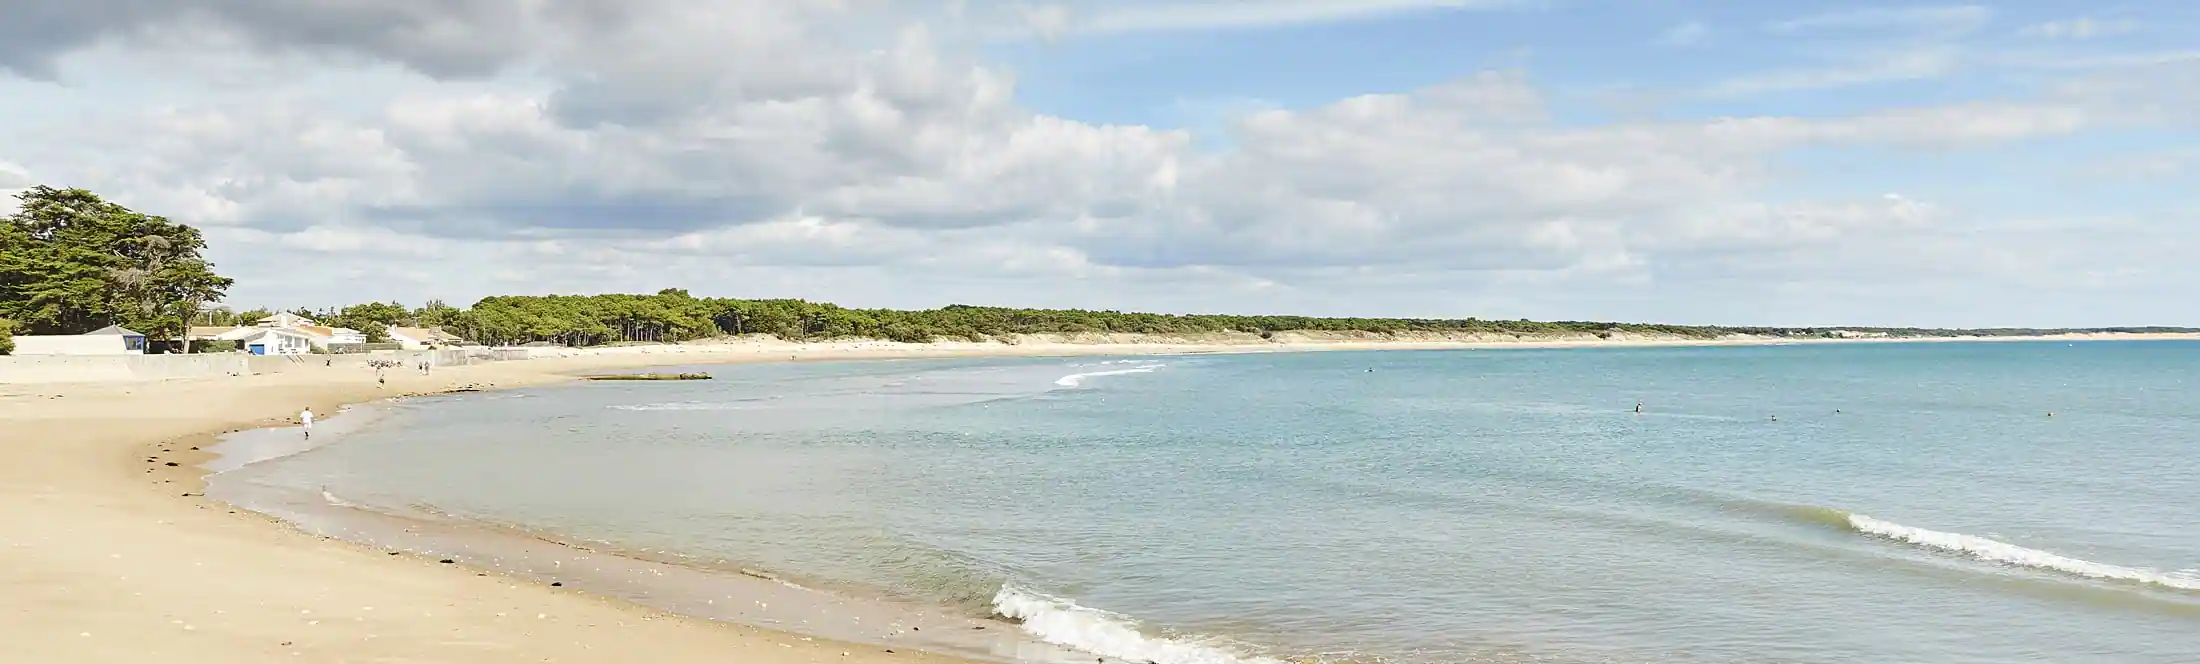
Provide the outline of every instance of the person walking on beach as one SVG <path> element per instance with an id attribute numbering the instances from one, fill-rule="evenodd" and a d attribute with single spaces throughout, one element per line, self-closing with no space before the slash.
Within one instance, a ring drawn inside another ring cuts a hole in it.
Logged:
<path id="1" fill-rule="evenodd" d="M 312 429 L 315 417 L 313 411 L 308 407 L 299 413 L 299 418 L 302 424 L 305 438 L 310 439 Z"/>

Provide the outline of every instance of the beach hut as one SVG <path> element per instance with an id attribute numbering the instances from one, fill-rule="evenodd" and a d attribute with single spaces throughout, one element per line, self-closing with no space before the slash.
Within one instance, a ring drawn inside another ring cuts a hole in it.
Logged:
<path id="1" fill-rule="evenodd" d="M 143 334 L 130 330 L 119 325 L 112 325 L 87 333 L 83 336 L 110 336 L 121 337 L 122 345 L 126 352 L 144 353 L 146 346 L 146 338 Z"/>
<path id="2" fill-rule="evenodd" d="M 119 326 L 110 326 L 80 335 L 27 335 L 14 337 L 16 347 L 13 354 L 25 356 L 40 355 L 122 355 L 143 354 L 146 350 L 146 340 L 144 335 Z"/>

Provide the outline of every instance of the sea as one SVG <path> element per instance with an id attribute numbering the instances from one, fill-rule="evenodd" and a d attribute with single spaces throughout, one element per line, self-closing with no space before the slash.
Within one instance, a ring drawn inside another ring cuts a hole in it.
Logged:
<path id="1" fill-rule="evenodd" d="M 871 629 L 820 634 L 890 645 L 930 615 L 933 649 L 998 660 L 1150 662 L 1154 664 L 1393 663 L 2200 663 L 2200 343 L 2087 341 L 1262 353 L 1133 357 L 857 361 L 684 367 L 713 381 L 603 382 L 392 401 L 328 420 L 311 445 L 238 440 L 261 453 L 231 459 L 216 488 L 238 503 L 397 547 L 432 523 L 447 536 L 417 545 L 517 565 L 552 546 L 633 572 L 614 594 L 683 611 L 742 599 L 711 584 L 767 579 L 784 593 L 816 593 L 818 612 L 872 617 Z M 535 544 L 534 555 L 451 534 L 470 524 Z M 352 528 L 363 518 L 407 519 L 404 528 Z M 746 618 L 800 631 L 810 622 L 755 617 Z"/>

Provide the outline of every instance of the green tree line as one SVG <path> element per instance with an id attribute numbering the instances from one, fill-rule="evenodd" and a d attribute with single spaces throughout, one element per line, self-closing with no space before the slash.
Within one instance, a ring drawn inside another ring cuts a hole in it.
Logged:
<path id="1" fill-rule="evenodd" d="M 475 342 L 494 345 L 546 342 L 577 347 L 628 342 L 672 342 L 755 333 L 798 341 L 851 338 L 920 342 L 948 339 L 983 341 L 1030 334 L 1123 333 L 1153 335 L 1308 332 L 1487 334 L 1527 337 L 1645 335 L 1702 339 L 1737 334 L 1783 337 L 1820 337 L 1840 334 L 1833 328 L 1724 327 L 1604 322 L 1402 318 L 1336 318 L 1270 315 L 1191 315 L 954 305 L 928 310 L 861 309 L 796 299 L 698 298 L 679 288 L 648 294 L 493 296 L 462 309 L 435 300 L 413 309 L 396 302 L 370 302 L 336 308 L 291 310 L 325 325 L 356 329 L 381 342 L 390 326 L 440 328 Z M 233 281 L 217 274 L 200 253 L 207 247 L 198 229 L 111 203 L 86 190 L 37 187 L 16 195 L 21 207 L 0 225 L 0 354 L 12 348 L 11 334 L 78 334 L 116 323 L 161 340 L 182 338 L 189 326 L 249 325 L 274 313 L 266 308 L 239 312 L 207 306 L 221 300 Z M 1840 328 L 1897 337 L 2025 335 L 2075 331 L 2042 329 L 1949 330 L 1910 328 Z M 2190 331 L 2180 328 L 2111 328 L 2099 331 L 2138 332 Z"/>
<path id="2" fill-rule="evenodd" d="M 1370 318 L 1232 315 L 1181 315 L 1111 311 L 1035 309 L 954 305 L 928 310 L 860 309 L 796 299 L 698 298 L 681 289 L 667 289 L 654 294 L 492 296 L 461 310 L 436 302 L 411 311 L 396 303 L 372 303 L 299 314 L 364 330 L 368 324 L 437 327 L 475 342 L 494 345 L 545 342 L 576 347 L 625 342 L 675 342 L 734 335 L 761 334 L 795 341 L 860 338 L 922 343 L 944 339 L 984 341 L 1029 334 L 1125 333 L 1151 335 L 1188 335 L 1213 333 L 1352 332 L 1387 335 L 1422 333 L 1508 335 L 1527 337 L 1642 335 L 1704 339 L 1736 334 L 1800 338 L 1834 336 L 1834 328 L 1721 327 L 1584 321 Z M 1957 335 L 1968 331 L 1854 327 L 1839 329 L 1904 337 Z M 1977 330 L 1977 334 L 2040 334 L 2057 330 Z"/>
<path id="3" fill-rule="evenodd" d="M 463 310 L 434 300 L 415 310 L 394 302 L 376 302 L 321 310 L 297 309 L 292 312 L 324 324 L 378 332 L 390 326 L 439 328 L 478 343 L 502 345 L 542 342 L 572 346 L 591 346 L 625 342 L 675 342 L 740 335 L 767 335 L 794 341 L 863 338 L 916 343 L 941 340 L 989 341 L 1030 334 L 1107 334 L 1184 335 L 1214 333 L 1270 334 L 1283 332 L 1444 333 L 1537 336 L 1634 334 L 1710 338 L 1734 332 L 1731 328 L 1602 322 L 1457 319 L 1338 318 L 1294 316 L 1186 315 L 1107 311 L 1014 308 L 955 305 L 926 310 L 860 309 L 798 299 L 699 298 L 682 289 L 666 289 L 654 294 L 491 296 Z M 238 313 L 208 312 L 201 324 L 247 325 L 272 313 L 264 309 Z"/>

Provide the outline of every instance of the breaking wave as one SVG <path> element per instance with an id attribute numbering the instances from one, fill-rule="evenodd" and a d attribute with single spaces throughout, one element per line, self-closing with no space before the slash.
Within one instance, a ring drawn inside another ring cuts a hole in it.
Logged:
<path id="1" fill-rule="evenodd" d="M 1132 368 L 1105 370 L 1071 374 L 1058 378 L 1053 384 L 1063 387 L 1076 387 L 1081 386 L 1084 380 L 1091 377 L 1145 373 L 1154 371 L 1168 365 L 1156 363 L 1137 366 Z"/>
<path id="2" fill-rule="evenodd" d="M 1958 554 L 1989 563 L 2046 571 L 2090 579 L 2136 583 L 2180 590 L 2200 591 L 2200 576 L 2182 572 L 2167 572 L 2084 560 L 1978 536 L 1925 529 L 1831 508 L 1772 504 L 1752 504 L 1755 508 L 1768 509 L 1799 521 L 1834 527 L 1864 535 L 1939 551 Z"/>
<path id="3" fill-rule="evenodd" d="M 345 500 L 337 496 L 324 487 L 319 490 L 320 495 L 326 504 L 333 506 L 351 509 L 356 509 L 364 510 L 369 509 L 362 505 Z"/>
<path id="4" fill-rule="evenodd" d="M 1073 648 L 1104 657 L 1155 664 L 1285 664 L 1278 659 L 1240 654 L 1225 647 L 1181 639 L 1152 636 L 1140 632 L 1135 621 L 1123 616 L 1078 605 L 1071 601 L 1003 586 L 994 597 L 993 610 L 999 616 L 1018 621 L 1026 633 L 1052 644 Z"/>
<path id="5" fill-rule="evenodd" d="M 1860 533 L 1934 549 L 1963 554 L 1983 561 L 2058 572 L 2087 578 L 2133 582 L 2183 590 L 2200 591 L 2200 577 L 2188 577 L 2149 570 L 2083 560 L 1971 535 L 1943 532 L 1903 525 L 1863 515 L 1850 513 L 1846 515 L 1846 526 Z"/>

